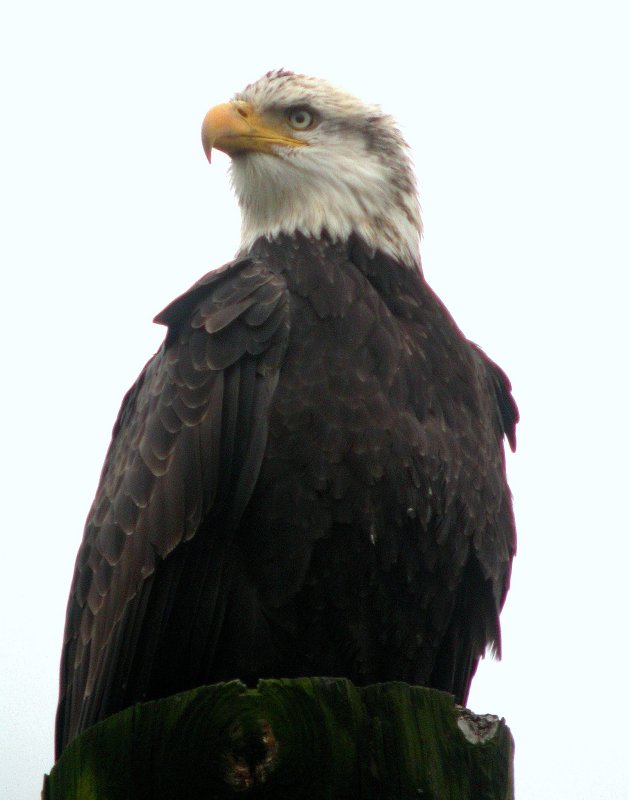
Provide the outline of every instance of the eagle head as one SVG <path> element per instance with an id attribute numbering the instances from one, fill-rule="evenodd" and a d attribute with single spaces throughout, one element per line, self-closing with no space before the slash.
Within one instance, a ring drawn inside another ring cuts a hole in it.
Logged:
<path id="1" fill-rule="evenodd" d="M 270 72 L 235 95 L 230 102 L 212 108 L 205 117 L 202 128 L 202 142 L 209 160 L 214 147 L 232 158 L 231 177 L 242 213 L 242 238 L 240 252 L 244 254 L 259 237 L 274 238 L 281 234 L 301 233 L 318 239 L 324 233 L 334 240 L 346 240 L 353 234 L 358 235 L 374 251 L 380 250 L 404 264 L 419 266 L 420 209 L 408 146 L 392 118 L 375 105 L 367 104 L 323 80 L 282 70 Z"/>

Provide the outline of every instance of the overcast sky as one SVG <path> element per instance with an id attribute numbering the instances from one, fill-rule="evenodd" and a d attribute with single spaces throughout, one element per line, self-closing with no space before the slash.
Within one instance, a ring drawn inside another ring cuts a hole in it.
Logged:
<path id="1" fill-rule="evenodd" d="M 269 69 L 281 66 L 327 78 L 395 115 L 413 148 L 426 230 L 422 250 L 425 274 L 464 331 L 509 373 L 522 414 L 518 451 L 508 463 L 518 522 L 519 550 L 503 621 L 503 662 L 482 662 L 468 702 L 474 711 L 505 716 L 515 737 L 517 800 L 629 799 L 627 596 L 627 296 L 629 189 L 628 17 L 622 2 L 330 2 L 278 4 L 193 2 L 39 2 L 14 3 L 0 22 L 2 118 L 0 158 L 2 302 L 2 555 L 0 559 L 0 796 L 17 800 L 37 798 L 43 773 L 50 769 L 61 637 L 74 559 L 120 400 L 164 335 L 151 318 L 204 273 L 230 259 L 237 247 L 240 222 L 221 153 L 209 168 L 199 142 L 203 113 Z"/>

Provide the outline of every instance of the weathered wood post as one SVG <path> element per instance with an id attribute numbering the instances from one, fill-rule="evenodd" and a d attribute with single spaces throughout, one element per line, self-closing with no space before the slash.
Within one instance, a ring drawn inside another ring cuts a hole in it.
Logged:
<path id="1" fill-rule="evenodd" d="M 169 698 L 132 707 L 91 728 L 70 744 L 45 781 L 43 799 L 50 800 L 211 800 L 249 797 L 264 800 L 495 800 L 513 799 L 513 741 L 505 722 L 493 716 L 478 717 L 456 706 L 450 694 L 394 682 L 358 688 L 345 679 L 309 679 L 261 681 L 256 689 L 248 689 L 238 681 L 204 687 Z"/>

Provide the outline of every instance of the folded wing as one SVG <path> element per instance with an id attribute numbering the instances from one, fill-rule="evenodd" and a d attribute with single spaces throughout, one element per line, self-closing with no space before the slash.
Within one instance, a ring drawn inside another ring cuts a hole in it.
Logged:
<path id="1" fill-rule="evenodd" d="M 198 647 L 201 656 L 220 635 L 222 555 L 254 489 L 266 445 L 269 407 L 286 347 L 289 322 L 285 280 L 257 262 L 242 260 L 208 275 L 155 318 L 169 329 L 164 345 L 147 365 L 123 401 L 79 552 L 68 606 L 61 669 L 61 688 L 57 722 L 57 754 L 82 730 L 151 691 L 159 677 L 152 674 L 165 637 L 173 637 L 173 600 L 185 596 L 191 606 L 204 605 L 204 640 Z M 214 574 L 199 576 L 198 587 L 188 585 L 193 572 L 182 570 L 182 558 L 166 558 L 196 536 L 208 538 L 205 555 Z M 177 635 L 183 643 L 191 636 L 177 622 Z M 157 568 L 161 570 L 159 583 L 151 580 Z"/>

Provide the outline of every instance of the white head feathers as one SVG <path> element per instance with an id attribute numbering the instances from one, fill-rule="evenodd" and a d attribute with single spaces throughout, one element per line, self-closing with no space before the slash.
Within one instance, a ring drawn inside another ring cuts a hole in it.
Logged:
<path id="1" fill-rule="evenodd" d="M 292 132 L 308 146 L 294 148 L 277 146 L 272 153 L 244 152 L 233 157 L 231 176 L 242 214 L 242 253 L 262 236 L 273 238 L 282 233 L 291 234 L 298 232 L 318 238 L 325 231 L 332 239 L 345 240 L 355 231 L 371 249 L 383 251 L 404 263 L 419 265 L 419 238 L 421 234 L 421 220 L 414 176 L 407 145 L 391 117 L 384 114 L 378 106 L 368 105 L 324 81 L 279 70 L 269 73 L 236 95 L 234 100 L 247 102 L 260 114 L 285 116 L 290 110 L 306 108 L 313 115 L 314 123 L 309 129 Z"/>

